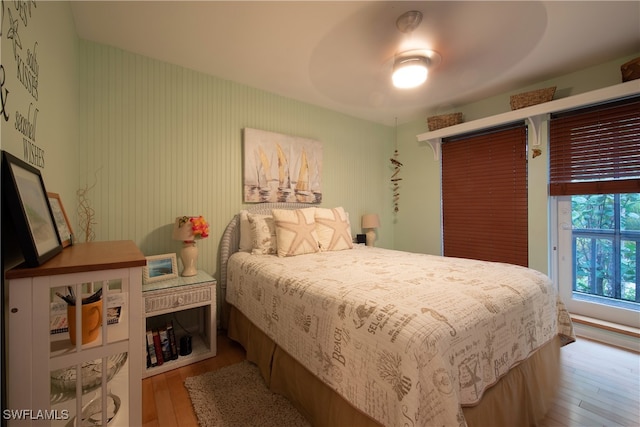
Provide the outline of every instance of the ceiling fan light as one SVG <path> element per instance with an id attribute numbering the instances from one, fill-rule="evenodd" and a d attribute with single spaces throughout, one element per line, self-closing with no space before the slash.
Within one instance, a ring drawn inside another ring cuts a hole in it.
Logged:
<path id="1" fill-rule="evenodd" d="M 419 56 L 415 56 L 396 59 L 392 76 L 392 81 L 395 87 L 403 89 L 416 87 L 422 84 L 427 80 L 428 70 L 427 68 L 428 62 L 427 58 Z"/>

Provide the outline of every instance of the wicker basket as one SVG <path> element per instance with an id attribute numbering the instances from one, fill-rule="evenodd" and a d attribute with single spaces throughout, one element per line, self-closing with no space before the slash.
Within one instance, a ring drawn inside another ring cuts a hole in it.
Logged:
<path id="1" fill-rule="evenodd" d="M 547 102 L 552 100 L 556 90 L 556 86 L 546 88 L 514 95 L 510 96 L 510 101 L 511 109 L 515 110 L 542 103 Z"/>
<path id="2" fill-rule="evenodd" d="M 453 114 L 448 114 L 429 117 L 427 119 L 428 127 L 430 131 L 435 131 L 435 130 L 443 128 L 462 123 L 463 119 L 462 117 L 462 113 L 451 113 Z"/>
<path id="3" fill-rule="evenodd" d="M 640 78 L 640 56 L 627 62 L 621 66 L 622 81 L 625 82 L 633 80 Z"/>

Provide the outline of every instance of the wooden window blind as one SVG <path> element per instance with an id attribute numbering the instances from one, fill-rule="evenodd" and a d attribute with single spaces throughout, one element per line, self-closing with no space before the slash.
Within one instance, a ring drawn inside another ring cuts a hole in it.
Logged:
<path id="1" fill-rule="evenodd" d="M 640 192 L 640 96 L 625 100 L 551 115 L 549 152 L 550 158 L 549 192 L 551 196 L 564 195 L 626 193 Z"/>
<path id="2" fill-rule="evenodd" d="M 527 183 L 527 129 L 523 122 L 476 134 L 447 139 L 442 143 L 442 202 L 444 255 L 449 256 L 510 263 L 528 267 L 528 206 Z"/>

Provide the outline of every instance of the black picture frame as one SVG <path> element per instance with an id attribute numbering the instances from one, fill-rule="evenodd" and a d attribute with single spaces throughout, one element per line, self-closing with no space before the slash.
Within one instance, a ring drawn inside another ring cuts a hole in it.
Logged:
<path id="1" fill-rule="evenodd" d="M 61 252 L 63 247 L 60 239 L 40 170 L 3 150 L 2 155 L 2 167 L 3 175 L 2 184 L 5 201 L 10 213 L 27 267 L 37 267 Z"/>

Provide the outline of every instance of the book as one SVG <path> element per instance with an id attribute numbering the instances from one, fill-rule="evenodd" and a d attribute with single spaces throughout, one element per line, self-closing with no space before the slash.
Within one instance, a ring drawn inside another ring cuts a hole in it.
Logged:
<path id="1" fill-rule="evenodd" d="M 157 332 L 159 333 L 162 352 L 162 356 L 164 361 L 168 361 L 173 360 L 168 336 L 166 328 L 162 328 Z"/>
<path id="2" fill-rule="evenodd" d="M 159 333 L 156 329 L 151 333 L 153 334 L 153 338 L 155 353 L 157 360 L 157 365 L 161 365 L 165 362 L 164 361 Z"/>
<path id="3" fill-rule="evenodd" d="M 123 307 L 119 306 L 118 307 L 114 307 L 110 308 L 107 309 L 107 323 L 108 325 L 115 324 L 119 323 L 121 314 L 121 310 L 122 308 Z"/>
<path id="4" fill-rule="evenodd" d="M 62 301 L 63 302 L 52 302 L 50 308 L 50 334 L 56 334 L 63 333 L 68 331 L 67 307 L 67 303 Z"/>
<path id="5" fill-rule="evenodd" d="M 151 330 L 146 330 L 146 337 L 148 361 L 147 366 L 148 367 L 158 366 L 158 361 L 156 356 L 154 342 L 153 338 L 153 334 Z"/>
<path id="6" fill-rule="evenodd" d="M 166 326 L 172 358 L 174 360 L 178 358 L 179 357 L 177 344 L 176 340 L 175 333 L 173 326 L 173 322 L 169 321 Z"/>

